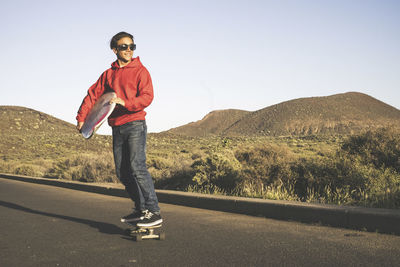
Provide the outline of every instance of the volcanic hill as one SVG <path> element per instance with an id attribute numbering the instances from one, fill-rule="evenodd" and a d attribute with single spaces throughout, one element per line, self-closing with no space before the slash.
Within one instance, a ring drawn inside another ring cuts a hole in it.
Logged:
<path id="1" fill-rule="evenodd" d="M 197 136 L 218 135 L 222 134 L 226 129 L 246 115 L 247 115 L 251 112 L 242 110 L 232 109 L 226 110 L 219 110 L 213 111 L 208 114 L 201 120 L 194 122 L 175 128 L 169 130 L 168 133 L 184 135 L 191 136 Z"/>
<path id="2" fill-rule="evenodd" d="M 90 151 L 100 152 L 105 145 L 111 148 L 111 137 L 96 135 L 89 140 L 85 140 L 77 131 L 74 125 L 39 111 L 23 107 L 15 106 L 0 106 L 0 125 L 1 129 L 0 136 L 1 140 L 0 145 L 0 156 L 9 159 L 28 158 L 32 159 L 39 158 L 49 158 L 64 157 L 74 153 L 84 153 Z"/>
<path id="3" fill-rule="evenodd" d="M 166 132 L 176 134 L 194 136 L 220 135 L 231 136 L 247 136 L 245 135 L 258 136 L 267 135 L 271 136 L 294 135 L 329 134 L 354 134 L 366 129 L 390 126 L 400 127 L 400 110 L 393 107 L 366 94 L 355 92 L 320 97 L 301 98 L 284 102 L 252 112 L 244 111 L 230 110 L 214 111 L 205 116 L 202 120 L 172 129 Z"/>

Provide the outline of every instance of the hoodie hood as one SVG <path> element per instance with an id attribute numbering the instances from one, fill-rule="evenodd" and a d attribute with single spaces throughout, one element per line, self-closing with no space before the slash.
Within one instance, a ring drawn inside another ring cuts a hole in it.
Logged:
<path id="1" fill-rule="evenodd" d="M 143 66 L 140 60 L 139 56 L 135 58 L 132 58 L 132 61 L 127 65 L 123 67 L 122 68 L 132 68 L 139 67 Z M 117 59 L 116 61 L 115 61 L 111 64 L 111 68 L 114 69 L 118 69 L 122 67 L 119 66 L 118 61 Z"/>

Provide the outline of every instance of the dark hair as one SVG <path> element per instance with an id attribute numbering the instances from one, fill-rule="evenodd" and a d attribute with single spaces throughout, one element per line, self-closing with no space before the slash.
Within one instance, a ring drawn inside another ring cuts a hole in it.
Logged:
<path id="1" fill-rule="evenodd" d="M 120 32 L 118 33 L 112 37 L 111 41 L 110 42 L 110 47 L 111 49 L 116 48 L 117 48 L 117 42 L 121 39 L 125 37 L 128 37 L 132 39 L 133 40 L 134 40 L 133 35 L 130 34 L 126 32 Z"/>

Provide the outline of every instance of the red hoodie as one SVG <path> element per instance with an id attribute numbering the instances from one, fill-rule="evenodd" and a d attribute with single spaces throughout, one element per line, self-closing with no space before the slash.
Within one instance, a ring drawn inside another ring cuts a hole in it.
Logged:
<path id="1" fill-rule="evenodd" d="M 122 125 L 128 122 L 139 120 L 144 120 L 146 113 L 143 109 L 150 105 L 153 99 L 153 90 L 152 81 L 149 72 L 141 63 L 139 57 L 132 58 L 132 62 L 121 68 L 117 61 L 113 62 L 110 69 L 106 70 L 100 77 L 95 84 L 90 87 L 87 95 L 84 99 L 80 107 L 76 118 L 78 122 L 83 122 L 96 101 L 102 94 L 109 92 L 115 92 L 118 97 L 125 101 L 125 107 L 118 104 L 108 119 L 109 126 L 117 126 Z"/>

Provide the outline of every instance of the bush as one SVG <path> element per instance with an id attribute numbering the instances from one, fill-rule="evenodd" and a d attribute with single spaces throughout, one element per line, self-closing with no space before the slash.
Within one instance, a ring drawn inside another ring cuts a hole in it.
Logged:
<path id="1" fill-rule="evenodd" d="M 265 186 L 276 186 L 284 184 L 290 179 L 292 175 L 290 166 L 295 159 L 295 156 L 289 150 L 287 146 L 279 146 L 271 144 L 262 144 L 264 143 L 250 147 L 240 146 L 235 152 L 235 156 L 242 166 L 240 172 L 240 177 L 248 184 L 252 184 L 252 187 L 259 187 L 260 191 Z"/>
<path id="2" fill-rule="evenodd" d="M 350 136 L 343 144 L 341 148 L 343 153 L 349 158 L 358 157 L 364 165 L 372 164 L 377 168 L 392 168 L 396 170 L 396 172 L 400 173 L 400 133 L 392 128 L 382 128 L 374 131 L 368 131 L 359 135 Z"/>
<path id="3" fill-rule="evenodd" d="M 15 174 L 30 176 L 34 176 L 35 174 L 34 168 L 32 166 L 28 165 L 21 165 L 17 167 L 14 171 Z"/>
<path id="4" fill-rule="evenodd" d="M 209 188 L 213 186 L 218 187 L 221 191 L 231 192 L 235 189 L 237 185 L 240 180 L 239 175 L 239 171 L 241 166 L 239 162 L 233 157 L 233 155 L 217 153 L 213 153 L 205 158 L 202 158 L 195 161 L 192 166 L 193 170 L 195 174 L 192 180 L 198 188 Z"/>
<path id="5" fill-rule="evenodd" d="M 115 175 L 115 169 L 112 156 L 111 154 L 101 154 L 96 156 L 92 155 L 84 155 L 76 156 L 70 159 L 61 160 L 61 161 L 54 163 L 52 167 L 47 170 L 45 177 L 54 178 L 61 178 L 65 179 L 81 181 L 86 182 L 119 182 Z"/>
<path id="6" fill-rule="evenodd" d="M 185 190 L 188 185 L 192 183 L 193 169 L 190 167 L 193 161 L 188 153 L 184 152 L 180 152 L 179 154 L 172 153 L 166 154 L 149 154 L 147 158 L 147 166 L 150 173 L 155 183 L 155 187 L 159 189 L 164 189 Z"/>

